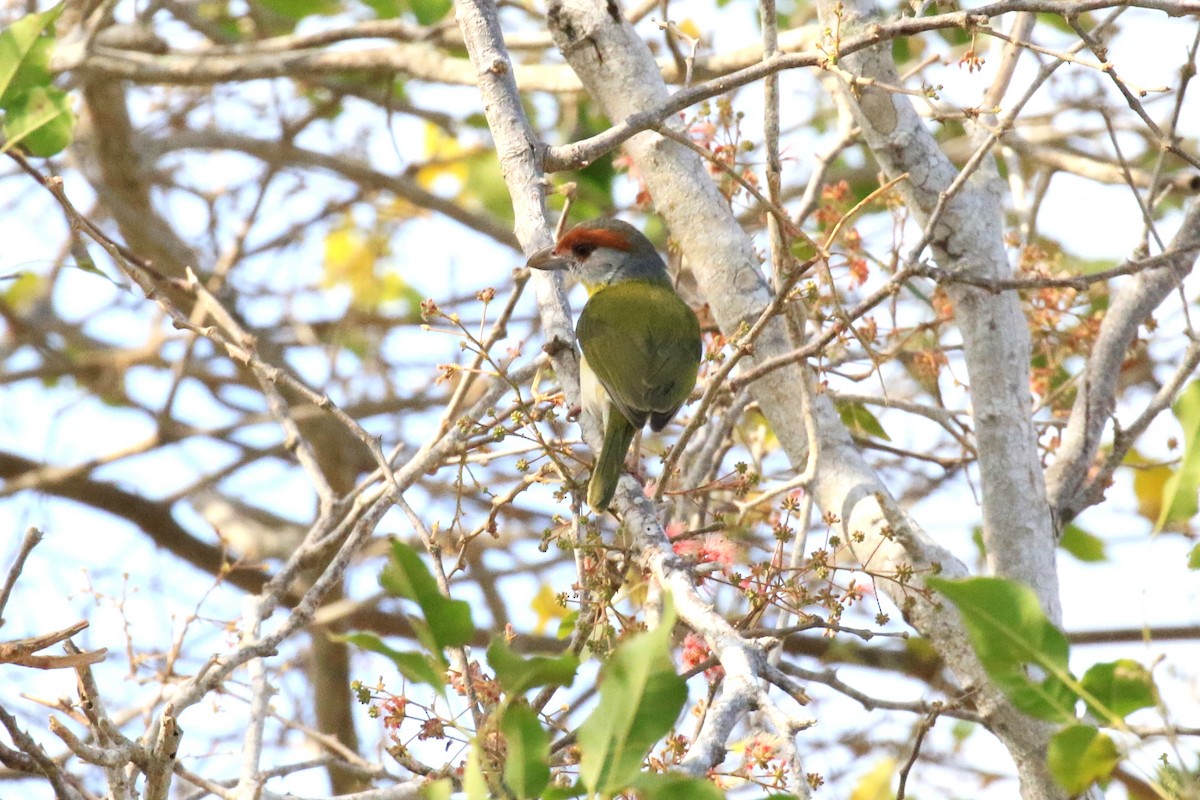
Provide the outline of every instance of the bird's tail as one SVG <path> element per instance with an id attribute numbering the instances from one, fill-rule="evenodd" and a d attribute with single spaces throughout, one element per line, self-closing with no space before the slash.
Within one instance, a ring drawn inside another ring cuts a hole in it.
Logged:
<path id="1" fill-rule="evenodd" d="M 603 442 L 588 485 L 588 503 L 596 513 L 603 513 L 611 503 L 617 484 L 622 473 L 626 455 L 636 433 L 636 429 L 617 408 L 610 408 Z"/>

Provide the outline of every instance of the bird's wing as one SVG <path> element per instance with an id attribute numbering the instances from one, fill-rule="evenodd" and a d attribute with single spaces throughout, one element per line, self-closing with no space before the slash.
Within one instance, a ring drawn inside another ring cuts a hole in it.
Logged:
<path id="1" fill-rule="evenodd" d="M 592 295 L 581 314 L 577 329 L 577 337 L 589 365 L 617 408 L 638 428 L 653 415 L 657 430 L 661 428 L 686 400 L 695 384 L 701 353 L 699 325 L 694 313 L 669 286 L 639 282 L 627 282 L 605 288 Z"/>

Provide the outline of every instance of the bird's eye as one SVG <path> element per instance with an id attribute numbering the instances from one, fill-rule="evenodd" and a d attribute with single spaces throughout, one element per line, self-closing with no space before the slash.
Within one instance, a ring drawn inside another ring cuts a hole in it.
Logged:
<path id="1" fill-rule="evenodd" d="M 585 259 L 596 250 L 596 245 L 591 243 L 582 242 L 573 245 L 571 249 L 573 254 L 580 259 Z"/>

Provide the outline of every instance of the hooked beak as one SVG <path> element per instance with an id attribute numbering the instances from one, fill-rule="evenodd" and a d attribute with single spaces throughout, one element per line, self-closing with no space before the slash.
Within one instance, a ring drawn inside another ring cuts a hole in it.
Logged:
<path id="1" fill-rule="evenodd" d="M 537 251 L 527 260 L 527 266 L 535 269 L 551 271 L 559 271 L 569 269 L 571 265 L 569 258 L 554 253 L 555 246 L 551 245 Z"/>

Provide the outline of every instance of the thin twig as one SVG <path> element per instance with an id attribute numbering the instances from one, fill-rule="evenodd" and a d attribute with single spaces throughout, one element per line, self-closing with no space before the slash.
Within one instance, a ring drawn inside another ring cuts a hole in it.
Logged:
<path id="1" fill-rule="evenodd" d="M 927 717 L 920 722 L 909 757 L 899 773 L 899 777 L 896 800 L 903 800 L 905 796 L 907 781 L 919 755 L 920 749 L 926 734 L 935 724 L 941 709 L 935 709 L 930 711 Z"/>
<path id="2" fill-rule="evenodd" d="M 44 535 L 38 528 L 31 527 L 26 530 L 13 563 L 9 570 L 0 593 L 0 627 L 4 624 L 3 613 L 18 578 L 23 570 L 25 562 L 32 551 L 43 539 Z"/>

